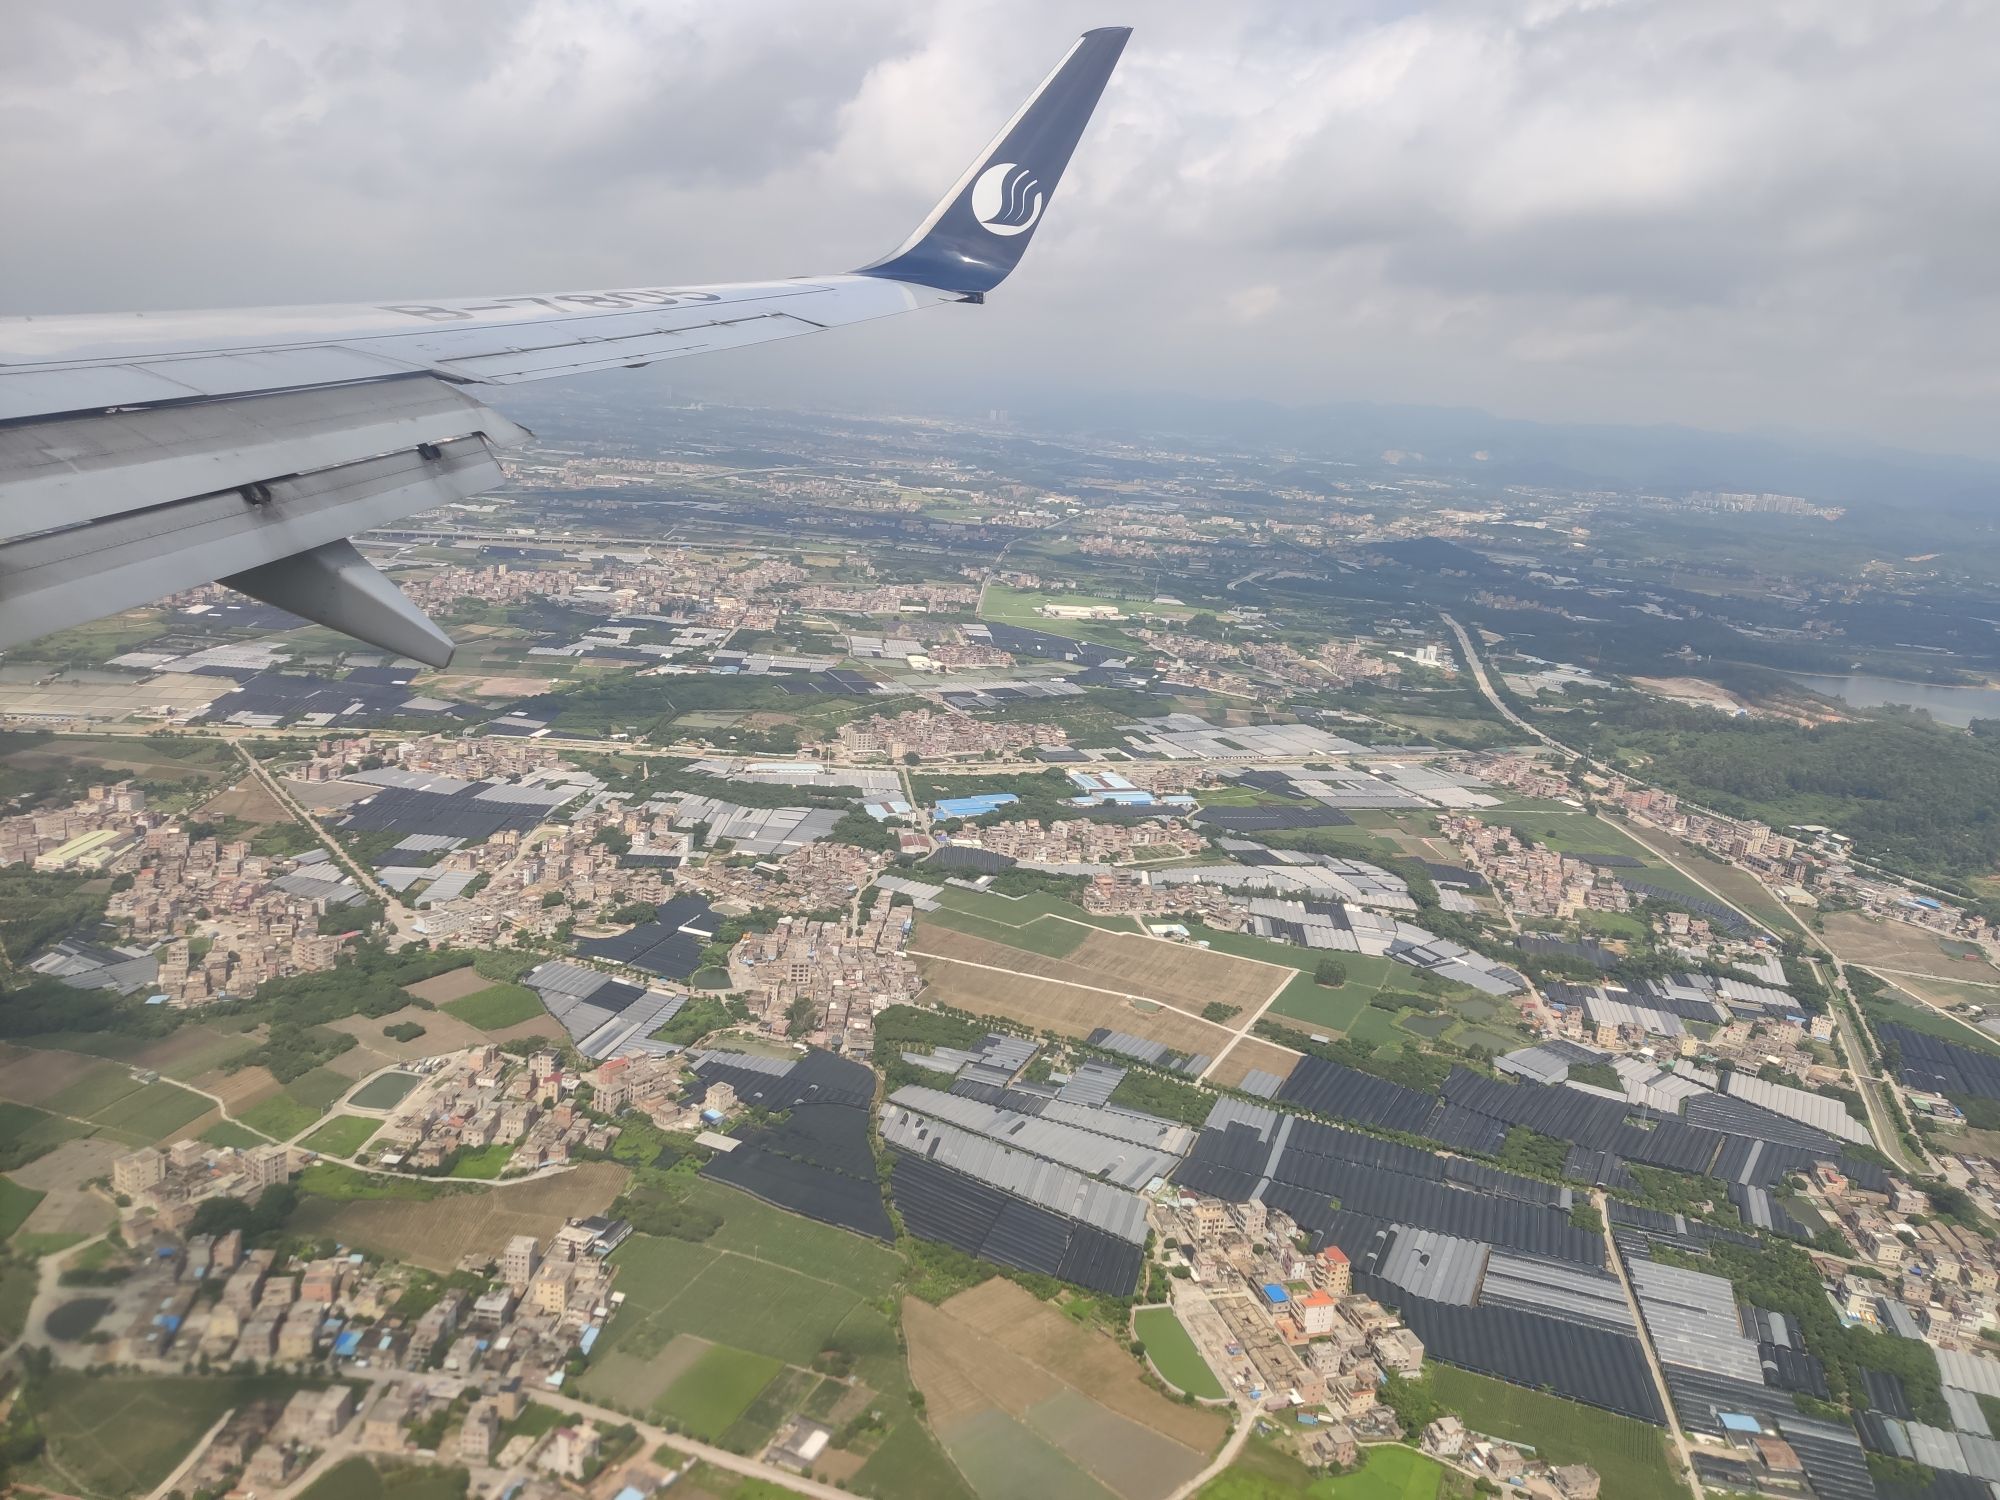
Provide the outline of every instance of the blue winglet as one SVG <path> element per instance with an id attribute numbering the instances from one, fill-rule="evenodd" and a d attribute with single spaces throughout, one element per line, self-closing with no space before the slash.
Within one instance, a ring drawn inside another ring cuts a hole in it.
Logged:
<path id="1" fill-rule="evenodd" d="M 1010 122 L 904 245 L 887 257 L 859 270 L 863 274 L 915 283 L 976 298 L 998 285 L 1020 261 L 1129 37 L 1131 28 L 1101 28 L 1085 33 Z"/>

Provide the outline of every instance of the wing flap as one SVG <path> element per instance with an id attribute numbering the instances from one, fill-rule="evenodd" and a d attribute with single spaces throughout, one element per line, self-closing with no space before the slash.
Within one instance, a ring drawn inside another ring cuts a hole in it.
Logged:
<path id="1" fill-rule="evenodd" d="M 504 482 L 496 453 L 483 437 L 469 436 L 435 446 L 436 458 L 408 450 L 270 482 L 267 501 L 253 504 L 235 490 L 193 497 L 0 545 L 0 648 L 152 601 L 161 596 L 284 559 L 420 510 L 473 496 Z"/>
<path id="2" fill-rule="evenodd" d="M 438 379 L 413 377 L 400 380 L 0 427 L 0 538 L 30 535 L 201 495 L 480 433 L 501 448 L 526 441 L 526 430 Z"/>

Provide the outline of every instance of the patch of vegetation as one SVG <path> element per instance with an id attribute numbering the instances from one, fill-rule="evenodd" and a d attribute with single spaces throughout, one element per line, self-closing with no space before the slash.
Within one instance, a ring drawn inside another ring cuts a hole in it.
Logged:
<path id="1" fill-rule="evenodd" d="M 501 1030 L 537 1018 L 546 1012 L 536 992 L 518 984 L 502 983 L 443 1004 L 442 1009 L 456 1018 L 482 1030 Z"/>
<path id="2" fill-rule="evenodd" d="M 1216 1101 L 1217 1095 L 1193 1084 L 1136 1067 L 1130 1067 L 1113 1091 L 1110 1102 L 1117 1106 L 1142 1111 L 1198 1127 L 1205 1121 Z"/>

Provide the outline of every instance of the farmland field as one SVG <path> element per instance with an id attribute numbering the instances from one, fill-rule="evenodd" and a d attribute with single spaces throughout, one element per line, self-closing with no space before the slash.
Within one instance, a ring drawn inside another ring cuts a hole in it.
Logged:
<path id="1" fill-rule="evenodd" d="M 442 1009 L 465 1023 L 485 1031 L 498 1031 L 535 1019 L 545 1013 L 542 1003 L 533 991 L 519 985 L 501 983 L 444 1003 Z"/>
<path id="2" fill-rule="evenodd" d="M 322 1154 L 345 1158 L 351 1156 L 373 1136 L 380 1127 L 380 1121 L 349 1115 L 337 1115 L 327 1121 L 299 1143 L 306 1148 Z"/>
<path id="3" fill-rule="evenodd" d="M 830 1453 L 826 1473 L 901 1493 L 967 1500 L 972 1498 L 907 1400 L 909 1378 L 895 1328 L 878 1304 L 896 1287 L 903 1270 L 902 1257 L 876 1242 L 780 1211 L 725 1186 L 697 1179 L 688 1188 L 689 1204 L 722 1215 L 722 1225 L 702 1243 L 636 1234 L 613 1254 L 626 1304 L 611 1321 L 578 1382 L 583 1395 L 645 1405 L 656 1415 L 718 1423 L 711 1430 L 749 1445 L 825 1385 L 808 1367 L 829 1348 L 850 1361 L 859 1392 L 886 1412 L 889 1429 L 872 1451 Z M 694 1411 L 693 1372 L 703 1367 L 740 1373 L 745 1386 L 752 1368 L 766 1369 L 765 1379 L 724 1422 L 720 1410 Z"/>
<path id="4" fill-rule="evenodd" d="M 310 1173 L 304 1183 L 308 1190 L 289 1227 L 301 1235 L 325 1235 L 442 1273 L 452 1271 L 460 1257 L 472 1251 L 497 1257 L 514 1234 L 532 1234 L 546 1240 L 570 1217 L 602 1213 L 622 1190 L 627 1173 L 613 1163 L 587 1163 L 550 1177 L 478 1191 L 447 1192 L 420 1199 L 393 1197 L 323 1197 L 311 1191 Z M 418 1190 L 433 1191 L 424 1184 L 410 1184 Z"/>
<path id="5" fill-rule="evenodd" d="M 265 1143 L 265 1138 L 253 1130 L 232 1120 L 220 1120 L 201 1132 L 201 1139 L 210 1145 L 245 1148 Z"/>
<path id="6" fill-rule="evenodd" d="M 407 993 L 421 1000 L 440 1006 L 478 993 L 492 986 L 493 981 L 482 975 L 471 963 L 462 967 L 435 975 L 405 987 Z"/>
<path id="7" fill-rule="evenodd" d="M 1113 1493 L 1091 1477 L 1074 1461 L 1019 1420 L 999 1408 L 989 1406 L 938 1424 L 941 1439 L 982 1500 L 1113 1500 Z"/>
<path id="8" fill-rule="evenodd" d="M 300 1494 L 299 1500 L 383 1500 L 390 1495 L 396 1500 L 463 1500 L 462 1491 L 453 1482 L 450 1469 L 441 1468 L 409 1468 L 398 1474 L 392 1487 L 372 1461 L 364 1456 L 344 1460 L 330 1469 Z"/>
<path id="9" fill-rule="evenodd" d="M 64 1142 L 90 1133 L 90 1127 L 17 1103 L 0 1101 L 0 1164 L 11 1169 L 32 1162 Z"/>
<path id="10" fill-rule="evenodd" d="M 1036 917 L 1016 926 L 985 917 L 941 907 L 921 915 L 920 926 L 946 928 L 1051 958 L 1061 958 L 1070 954 L 1081 944 L 1089 929 L 1054 917 Z"/>
<path id="11" fill-rule="evenodd" d="M 82 1374 L 59 1368 L 52 1376 L 45 1404 L 38 1413 L 48 1447 L 47 1468 L 74 1480 L 86 1495 L 115 1498 L 145 1493 L 160 1483 L 222 1413 L 253 1398 L 284 1400 L 297 1383 L 268 1376 L 223 1379 Z"/>
<path id="12" fill-rule="evenodd" d="M 1299 1054 L 1263 1038 L 1244 1036 L 1206 1073 L 1207 1081 L 1223 1087 L 1239 1087 L 1249 1072 L 1253 1070 L 1265 1072 L 1281 1079 L 1288 1077 L 1299 1060 Z"/>
<path id="13" fill-rule="evenodd" d="M 189 1123 L 214 1110 L 212 1102 L 203 1096 L 165 1081 L 145 1085 L 98 1112 L 93 1118 L 112 1133 L 147 1144 L 169 1139 Z"/>
<path id="14" fill-rule="evenodd" d="M 0 1240 L 7 1239 L 23 1226 L 45 1197 L 42 1192 L 23 1186 L 9 1178 L 0 1175 Z"/>
<path id="15" fill-rule="evenodd" d="M 1136 1337 L 1145 1344 L 1148 1357 L 1162 1378 L 1177 1389 L 1202 1397 L 1220 1398 L 1225 1394 L 1219 1381 L 1196 1347 L 1193 1340 L 1170 1307 L 1151 1307 L 1138 1310 L 1134 1319 Z"/>
<path id="16" fill-rule="evenodd" d="M 695 1436 L 712 1442 L 739 1418 L 785 1366 L 775 1359 L 723 1345 L 709 1348 L 657 1401 L 653 1410 L 674 1420 Z"/>
<path id="17" fill-rule="evenodd" d="M 1600 1472 L 1605 1495 L 1628 1500 L 1684 1500 L 1685 1489 L 1674 1479 L 1663 1430 L 1647 1424 L 1442 1364 L 1432 1367 L 1430 1375 L 1436 1395 L 1446 1409 L 1461 1416 L 1470 1430 L 1533 1446 L 1540 1457 L 1554 1464 L 1586 1463 Z"/>
<path id="18" fill-rule="evenodd" d="M 1051 1030 L 1080 1039 L 1099 1027 L 1108 1027 L 1162 1042 L 1169 1047 L 1187 1053 L 1216 1053 L 1233 1033 L 1229 1029 L 1167 1006 L 1150 1009 L 1123 997 L 1042 978 L 993 971 L 926 955 L 912 948 L 927 983 L 926 999 L 968 1011 L 1017 1021 L 1037 1030 Z M 949 934 L 955 944 L 980 941 Z M 1011 950 L 996 949 L 1004 957 Z"/>
<path id="19" fill-rule="evenodd" d="M 1042 893 L 1011 897 L 952 886 L 938 887 L 936 898 L 942 908 L 1014 927 L 1029 925 L 1038 917 L 1059 918 L 1070 923 L 1121 933 L 1134 932 L 1131 918 L 1090 914 L 1073 903 Z"/>
<path id="20" fill-rule="evenodd" d="M 936 1307 L 912 1298 L 903 1303 L 910 1369 L 942 1441 L 983 1498 L 1031 1494 L 1017 1485 L 1030 1479 L 1055 1493 L 1151 1500 L 1193 1477 L 1228 1426 L 1220 1413 L 1181 1405 L 1142 1382 L 1137 1363 L 1113 1341 L 1072 1321 L 1004 1278 L 995 1278 Z"/>
<path id="21" fill-rule="evenodd" d="M 1014 946 L 1014 940 L 944 932 L 920 924 L 912 951 L 929 952 L 1080 986 L 1109 990 L 1196 1013 L 1216 1000 L 1243 1010 L 1261 1004 L 1287 976 L 1283 970 L 1183 944 L 1138 935 L 1090 931 L 1058 957 Z"/>
<path id="22" fill-rule="evenodd" d="M 89 1123 L 131 1144 L 151 1144 L 165 1139 L 214 1108 L 210 1100 L 170 1082 L 142 1083 L 125 1063 L 76 1059 L 85 1065 L 79 1070 L 59 1060 L 68 1054 L 31 1053 L 68 1080 L 36 1102 L 49 1111 Z M 22 1063 L 9 1070 L 18 1078 Z"/>
<path id="23" fill-rule="evenodd" d="M 320 1117 L 321 1111 L 302 1104 L 284 1093 L 278 1093 L 250 1107 L 237 1111 L 237 1117 L 245 1126 L 275 1140 L 287 1140 L 312 1126 Z"/>

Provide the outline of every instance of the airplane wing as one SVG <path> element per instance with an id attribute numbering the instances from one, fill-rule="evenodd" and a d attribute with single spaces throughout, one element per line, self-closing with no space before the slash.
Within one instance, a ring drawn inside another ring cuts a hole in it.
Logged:
<path id="1" fill-rule="evenodd" d="M 807 334 L 947 302 L 980 302 L 1020 261 L 1130 33 L 1125 27 L 1086 32 L 903 247 L 852 273 L 767 282 L 233 311 L 0 319 L 0 649 L 214 580 L 385 649 L 441 668 L 453 643 L 345 540 L 352 534 L 499 485 L 498 453 L 531 435 L 472 396 L 470 389 L 628 367 Z"/>

